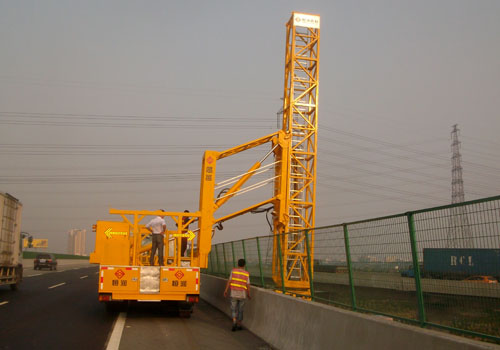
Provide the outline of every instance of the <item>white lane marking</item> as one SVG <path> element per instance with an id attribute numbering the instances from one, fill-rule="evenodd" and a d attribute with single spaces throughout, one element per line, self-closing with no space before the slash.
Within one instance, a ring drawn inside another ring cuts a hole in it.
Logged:
<path id="1" fill-rule="evenodd" d="M 88 277 L 88 275 L 84 275 L 86 276 L 81 276 L 80 279 L 83 279 Z"/>
<path id="2" fill-rule="evenodd" d="M 52 286 L 47 288 L 50 289 L 55 288 L 66 284 L 66 282 L 65 282 L 55 285 Z"/>
<path id="3" fill-rule="evenodd" d="M 0 306 L 8 303 L 8 301 L 3 301 L 5 302 L 0 302 Z"/>
<path id="4" fill-rule="evenodd" d="M 126 319 L 126 313 L 124 312 L 120 312 L 115 323 L 111 336 L 107 345 L 106 350 L 118 350 L 119 348 L 120 342 Z"/>
<path id="5" fill-rule="evenodd" d="M 25 277 L 32 277 L 42 275 L 41 273 L 39 274 L 29 275 Z"/>

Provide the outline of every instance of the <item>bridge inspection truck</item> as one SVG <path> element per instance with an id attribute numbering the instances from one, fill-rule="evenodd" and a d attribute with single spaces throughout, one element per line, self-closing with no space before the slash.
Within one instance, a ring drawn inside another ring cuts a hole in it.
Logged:
<path id="1" fill-rule="evenodd" d="M 283 289 L 305 296 L 310 295 L 313 269 L 317 154 L 317 111 L 319 72 L 319 56 L 320 16 L 293 12 L 287 25 L 283 104 L 281 129 L 271 134 L 224 151 L 206 150 L 202 159 L 199 210 L 193 213 L 110 209 L 110 214 L 119 215 L 123 221 L 98 221 L 95 227 L 96 237 L 95 250 L 90 257 L 90 263 L 100 264 L 98 292 L 100 301 L 105 302 L 107 306 L 126 301 L 162 301 L 177 302 L 182 314 L 189 315 L 193 304 L 199 301 L 201 268 L 207 268 L 212 238 L 216 228 L 221 228 L 223 222 L 247 213 L 264 210 L 272 215 L 271 229 L 274 233 L 272 271 L 274 282 Z M 219 161 L 250 149 L 260 150 L 262 145 L 269 146 L 253 165 L 244 173 L 229 179 L 216 180 L 216 166 Z M 142 221 L 147 216 L 164 216 L 167 222 L 167 231 L 164 238 L 165 247 L 164 266 L 150 266 L 149 260 L 152 246 L 148 231 Z M 232 198 L 269 184 L 273 187 L 262 200 L 245 208 L 217 217 L 217 211 Z M 270 177 L 259 182 L 254 175 L 264 176 L 270 172 Z M 191 243 L 190 249 L 184 250 L 186 240 Z"/>
<path id="2" fill-rule="evenodd" d="M 0 210 L 1 216 L 0 221 L 1 225 L 0 240 L 0 285 L 10 285 L 11 290 L 16 290 L 22 281 L 23 274 L 22 255 L 21 223 L 22 205 L 19 200 L 7 193 L 0 193 Z"/>

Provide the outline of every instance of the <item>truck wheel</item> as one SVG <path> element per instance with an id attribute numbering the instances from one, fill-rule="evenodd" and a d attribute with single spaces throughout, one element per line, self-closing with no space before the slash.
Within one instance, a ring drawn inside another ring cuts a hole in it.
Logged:
<path id="1" fill-rule="evenodd" d="M 16 268 L 16 281 L 15 283 L 10 285 L 11 290 L 14 291 L 18 290 L 18 288 L 22 280 L 23 274 L 23 270 L 22 265 L 18 265 Z"/>
<path id="2" fill-rule="evenodd" d="M 105 302 L 106 311 L 110 313 L 114 313 L 119 312 L 126 311 L 128 304 L 126 301 L 107 301 L 109 302 Z"/>
<path id="3" fill-rule="evenodd" d="M 107 301 L 109 302 L 105 302 L 105 307 L 107 312 L 110 313 L 114 313 L 118 311 L 117 308 L 116 302 L 111 302 Z"/>
<path id="4" fill-rule="evenodd" d="M 193 311 L 193 304 L 187 303 L 181 302 L 183 303 L 179 303 L 179 316 L 182 318 L 190 318 Z"/>
<path id="5" fill-rule="evenodd" d="M 187 310 L 181 309 L 180 311 L 179 309 L 179 314 L 180 318 L 190 318 L 191 316 L 192 311 L 191 310 Z"/>

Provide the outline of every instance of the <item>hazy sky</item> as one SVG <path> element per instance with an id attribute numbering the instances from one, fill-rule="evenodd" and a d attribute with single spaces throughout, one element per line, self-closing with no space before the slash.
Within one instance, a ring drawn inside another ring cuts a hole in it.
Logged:
<path id="1" fill-rule="evenodd" d="M 87 252 L 93 251 L 94 239 L 91 227 L 97 219 L 110 219 L 109 208 L 146 210 L 197 211 L 201 160 L 204 149 L 222 150 L 274 132 L 283 93 L 285 25 L 293 10 L 321 15 L 321 29 L 318 172 L 316 224 L 322 226 L 451 203 L 451 167 L 450 134 L 453 124 L 459 124 L 466 200 L 500 194 L 500 0 L 356 1 L 0 1 L 0 191 L 14 195 L 24 203 L 22 230 L 49 241 L 50 251 L 65 252 L 69 228 L 88 229 Z M 251 215 L 227 223 L 214 237 L 215 243 L 270 233 L 263 214 Z M 220 166 L 218 181 L 244 171 L 267 152 L 256 150 Z M 253 203 L 272 191 L 268 188 L 238 198 L 222 214 Z"/>

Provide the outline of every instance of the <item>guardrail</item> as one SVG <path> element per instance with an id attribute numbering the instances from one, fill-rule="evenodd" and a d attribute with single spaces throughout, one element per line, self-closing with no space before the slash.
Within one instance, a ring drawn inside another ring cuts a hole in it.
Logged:
<path id="1" fill-rule="evenodd" d="M 383 315 L 407 323 L 436 328 L 500 343 L 500 283 L 489 283 L 484 276 L 500 277 L 500 195 L 478 200 L 420 210 L 389 216 L 316 228 L 301 232 L 308 240 L 308 260 L 314 261 L 310 286 L 311 298 L 315 301 L 334 305 L 355 311 Z M 212 245 L 206 273 L 227 278 L 239 258 L 245 258 L 253 285 L 287 292 L 284 285 L 275 285 L 272 278 L 273 235 Z M 294 232 L 295 237 L 301 236 Z"/>
<path id="2" fill-rule="evenodd" d="M 71 259 L 84 260 L 88 260 L 90 256 L 84 256 L 68 254 L 57 253 L 53 253 L 57 259 Z M 49 254 L 50 252 L 30 251 L 23 251 L 23 259 L 33 259 L 35 258 L 37 254 L 45 253 Z"/>

